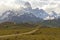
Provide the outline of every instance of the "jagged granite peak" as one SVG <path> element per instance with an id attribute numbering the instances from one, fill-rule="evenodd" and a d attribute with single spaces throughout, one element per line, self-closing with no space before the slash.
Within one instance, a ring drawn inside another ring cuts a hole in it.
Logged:
<path id="1" fill-rule="evenodd" d="M 54 17 L 54 19 L 58 19 L 58 14 L 54 11 L 52 11 L 50 15 L 51 18 Z"/>
<path id="2" fill-rule="evenodd" d="M 18 23 L 21 23 L 24 22 L 22 23 L 27 22 L 34 22 L 34 23 L 39 21 L 42 20 L 38 18 L 31 13 L 30 14 L 26 13 L 25 14 L 18 16 L 14 16 L 10 19 L 8 20 L 11 21 Z"/>
<path id="3" fill-rule="evenodd" d="M 38 17 L 43 19 L 47 17 L 48 16 L 50 15 L 46 12 L 44 11 L 46 10 L 36 8 L 36 9 L 33 10 L 33 14 Z"/>
<path id="4" fill-rule="evenodd" d="M 16 11 L 12 10 L 8 10 L 3 13 L 1 17 L 0 15 L 0 21 L 11 21 L 18 22 L 22 22 L 33 21 L 34 22 L 41 21 L 41 18 L 43 20 L 47 18 L 48 18 L 47 20 L 49 20 L 49 18 L 48 17 L 52 18 L 55 17 L 57 18 L 57 16 L 56 12 L 52 11 L 50 16 L 45 10 L 37 8 L 35 9 L 29 8 L 31 9 L 25 8 L 24 9 Z M 22 14 L 22 15 L 21 16 L 21 14 Z"/>

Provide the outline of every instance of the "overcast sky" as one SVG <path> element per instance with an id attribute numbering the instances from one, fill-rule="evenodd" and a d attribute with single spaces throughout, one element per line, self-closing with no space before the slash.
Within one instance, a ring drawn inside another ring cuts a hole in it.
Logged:
<path id="1" fill-rule="evenodd" d="M 18 9 L 22 7 L 23 6 L 24 8 L 24 3 L 27 2 L 29 2 L 31 4 L 32 8 L 37 8 L 38 6 L 38 8 L 47 10 L 49 12 L 52 10 L 59 12 L 60 12 L 60 0 L 0 0 L 0 11 L 3 10 L 14 9 Z"/>

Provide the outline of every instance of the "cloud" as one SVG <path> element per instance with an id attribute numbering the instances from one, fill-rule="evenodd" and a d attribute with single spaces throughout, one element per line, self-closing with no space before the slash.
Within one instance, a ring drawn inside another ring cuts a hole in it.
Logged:
<path id="1" fill-rule="evenodd" d="M 49 13 L 52 11 L 54 11 L 58 13 L 59 15 L 60 11 L 60 3 L 50 3 L 50 4 L 45 6 L 45 10 Z"/>
<path id="2" fill-rule="evenodd" d="M 59 10 L 60 12 L 60 0 L 0 0 L 0 11 L 3 10 L 11 9 L 15 9 L 15 10 L 20 8 L 21 9 L 23 7 L 28 7 L 37 8 L 37 7 L 41 9 L 44 9 L 48 11 L 54 10 L 55 11 Z"/>

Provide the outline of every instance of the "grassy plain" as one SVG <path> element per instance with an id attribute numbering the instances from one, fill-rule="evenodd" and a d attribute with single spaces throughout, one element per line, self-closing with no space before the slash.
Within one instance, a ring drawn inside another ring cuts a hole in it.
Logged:
<path id="1" fill-rule="evenodd" d="M 43 27 L 40 27 L 39 30 L 31 34 L 21 35 L 14 36 L 8 37 L 4 37 L 0 38 L 0 40 L 60 40 L 60 28 L 53 28 L 45 27 L 47 28 Z M 3 25 L 0 29 L 0 36 L 5 35 L 18 34 L 31 31 L 36 28 L 37 25 L 25 24 L 20 24 L 22 25 L 18 24 L 20 25 L 13 24 L 15 25 L 9 24 L 7 25 L 6 23 L 4 27 Z M 5 26 L 6 26 L 6 27 L 5 28 Z M 11 26 L 11 27 L 10 28 L 10 26 Z M 16 27 L 13 27 L 14 26 Z M 28 28 L 28 26 L 29 26 L 29 27 Z M 35 26 L 35 27 L 34 28 L 34 26 Z M 2 27 L 3 27 L 3 28 L 2 29 Z"/>

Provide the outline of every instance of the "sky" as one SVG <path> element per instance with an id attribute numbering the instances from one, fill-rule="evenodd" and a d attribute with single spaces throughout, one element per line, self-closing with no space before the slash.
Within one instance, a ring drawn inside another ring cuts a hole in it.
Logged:
<path id="1" fill-rule="evenodd" d="M 22 9 L 22 7 L 25 7 L 24 3 L 29 2 L 31 6 L 33 9 L 36 8 L 43 9 L 47 11 L 47 12 L 56 11 L 58 13 L 60 13 L 60 0 L 0 0 L 0 12 L 4 10 L 12 9 L 16 9 L 14 10 L 18 9 Z M 29 5 L 29 4 L 28 3 L 28 5 Z"/>

